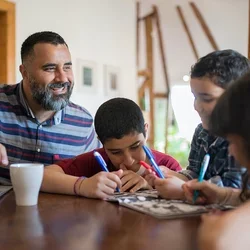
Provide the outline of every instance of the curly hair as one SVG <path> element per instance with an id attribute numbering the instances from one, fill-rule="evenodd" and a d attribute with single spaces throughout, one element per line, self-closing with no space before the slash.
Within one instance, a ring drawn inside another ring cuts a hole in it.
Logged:
<path id="1" fill-rule="evenodd" d="M 233 82 L 246 73 L 250 68 L 250 64 L 248 59 L 236 51 L 228 49 L 229 50 L 221 50 L 210 53 L 205 56 L 200 58 L 192 67 L 190 72 L 191 78 L 201 78 L 206 77 L 210 79 L 214 84 L 225 89 Z"/>

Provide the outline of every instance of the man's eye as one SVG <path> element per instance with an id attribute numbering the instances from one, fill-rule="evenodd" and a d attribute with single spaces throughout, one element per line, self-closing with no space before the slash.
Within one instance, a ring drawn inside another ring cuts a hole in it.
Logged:
<path id="1" fill-rule="evenodd" d="M 56 68 L 54 67 L 49 67 L 45 68 L 45 71 L 52 71 Z"/>
<path id="2" fill-rule="evenodd" d="M 71 69 L 71 65 L 68 65 L 64 67 L 64 70 L 70 70 Z"/>

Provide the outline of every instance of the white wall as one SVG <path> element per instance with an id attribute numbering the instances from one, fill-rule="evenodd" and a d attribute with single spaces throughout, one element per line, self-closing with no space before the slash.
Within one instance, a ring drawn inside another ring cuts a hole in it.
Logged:
<path id="1" fill-rule="evenodd" d="M 59 33 L 66 41 L 70 47 L 75 76 L 75 88 L 73 93 L 72 100 L 88 109 L 93 114 L 102 102 L 112 97 L 104 94 L 103 65 L 110 65 L 120 68 L 120 90 L 122 96 L 136 100 L 137 96 L 136 79 L 136 60 L 135 56 L 136 36 L 136 25 L 135 2 L 132 0 L 73 0 L 69 1 L 55 0 L 13 0 L 16 4 L 16 32 L 17 70 L 20 63 L 20 48 L 23 41 L 31 34 L 38 31 L 49 30 Z M 77 59 L 85 60 L 95 62 L 97 66 L 97 82 L 98 88 L 97 93 L 85 93 L 79 90 L 79 84 L 77 70 Z M 21 75 L 17 72 L 17 81 L 21 80 Z"/>
<path id="2" fill-rule="evenodd" d="M 12 0 L 16 5 L 16 32 L 17 70 L 20 63 L 19 53 L 21 44 L 27 36 L 34 32 L 42 30 L 52 30 L 62 35 L 70 46 L 74 66 L 76 85 L 72 98 L 75 102 L 84 106 L 94 114 L 98 106 L 104 101 L 111 97 L 104 94 L 103 65 L 110 65 L 119 67 L 121 72 L 121 95 L 136 100 L 137 96 L 136 65 L 136 56 L 135 49 L 136 43 L 135 6 L 136 0 L 73 0 L 69 1 L 53 0 Z M 141 15 L 149 12 L 152 4 L 157 4 L 159 11 L 169 77 L 171 85 L 181 82 L 183 74 L 188 74 L 191 66 L 196 61 L 175 8 L 177 4 L 181 6 L 190 29 L 200 57 L 213 50 L 189 5 L 189 0 L 141 0 Z M 248 24 L 248 0 L 193 0 L 203 15 L 220 49 L 231 48 L 247 55 Z M 98 90 L 96 94 L 79 92 L 77 78 L 77 58 L 95 62 L 97 66 L 97 74 Z M 155 40 L 155 92 L 164 92 L 165 86 L 157 44 Z M 17 80 L 21 79 L 20 74 L 17 73 Z M 153 38 L 157 33 L 153 32 Z M 141 46 L 142 50 L 146 47 Z"/>

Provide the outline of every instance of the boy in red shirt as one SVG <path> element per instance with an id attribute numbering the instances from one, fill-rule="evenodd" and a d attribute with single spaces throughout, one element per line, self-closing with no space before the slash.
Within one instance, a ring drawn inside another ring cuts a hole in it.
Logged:
<path id="1" fill-rule="evenodd" d="M 99 140 L 103 143 L 103 148 L 95 150 L 102 155 L 109 171 L 104 173 L 93 155 L 93 151 L 78 156 L 72 159 L 63 160 L 54 165 L 49 166 L 45 168 L 44 176 L 41 190 L 47 192 L 79 195 L 91 198 L 99 198 L 104 199 L 113 194 L 117 187 L 124 191 L 134 192 L 140 189 L 149 189 L 153 188 L 149 184 L 143 177 L 146 173 L 144 168 L 139 163 L 141 160 L 149 163 L 142 147 L 146 142 L 148 126 L 144 121 L 143 115 L 138 105 L 131 100 L 124 98 L 114 98 L 101 105 L 97 111 L 95 118 L 95 127 Z M 164 166 L 176 171 L 182 170 L 179 163 L 170 156 L 154 150 L 152 150 L 156 163 L 160 166 Z"/>

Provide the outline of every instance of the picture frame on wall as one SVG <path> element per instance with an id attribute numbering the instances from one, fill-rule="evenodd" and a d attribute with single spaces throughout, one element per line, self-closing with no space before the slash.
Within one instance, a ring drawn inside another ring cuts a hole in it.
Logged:
<path id="1" fill-rule="evenodd" d="M 110 97 L 114 97 L 119 96 L 120 92 L 120 71 L 119 67 L 117 67 L 109 65 L 104 65 L 104 91 L 106 95 Z"/>
<path id="2" fill-rule="evenodd" d="M 77 88 L 81 93 L 81 91 L 89 93 L 94 93 L 96 92 L 98 88 L 97 83 L 97 65 L 95 62 L 91 61 L 83 60 L 81 59 L 77 59 L 77 79 L 76 86 L 77 84 Z"/>

